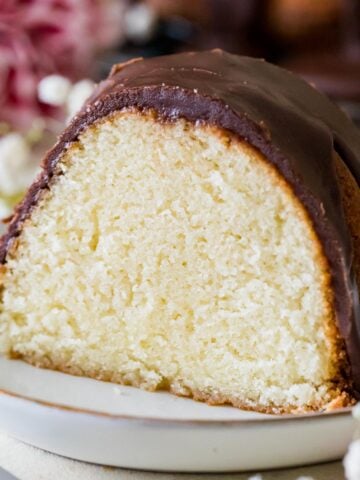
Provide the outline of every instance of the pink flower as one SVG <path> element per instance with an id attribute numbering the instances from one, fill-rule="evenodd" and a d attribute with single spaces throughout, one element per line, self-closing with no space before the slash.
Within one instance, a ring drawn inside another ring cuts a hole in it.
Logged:
<path id="1" fill-rule="evenodd" d="M 120 0 L 0 0 L 0 121 L 4 121 L 20 128 L 27 128 L 34 117 L 56 114 L 56 110 L 39 102 L 37 96 L 37 85 L 41 78 L 52 73 L 59 73 L 75 80 L 89 75 L 95 54 L 100 50 L 108 47 L 122 38 L 122 27 L 121 22 L 124 5 Z"/>

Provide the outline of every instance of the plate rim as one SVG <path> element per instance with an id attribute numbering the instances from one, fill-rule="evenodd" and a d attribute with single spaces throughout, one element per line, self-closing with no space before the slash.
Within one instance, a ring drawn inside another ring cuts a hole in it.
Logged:
<path id="1" fill-rule="evenodd" d="M 221 425 L 232 426 L 237 426 L 266 424 L 287 423 L 296 422 L 306 420 L 316 420 L 321 421 L 325 419 L 344 417 L 351 415 L 352 410 L 352 406 L 342 408 L 327 412 L 313 412 L 298 414 L 276 414 L 260 417 L 241 419 L 205 419 L 167 418 L 110 413 L 67 405 L 59 403 L 49 402 L 0 388 L 0 395 L 11 398 L 14 398 L 30 404 L 45 408 L 84 415 L 89 415 L 97 418 L 127 421 L 140 422 L 165 425 L 174 424 L 188 426 L 217 426 Z"/>

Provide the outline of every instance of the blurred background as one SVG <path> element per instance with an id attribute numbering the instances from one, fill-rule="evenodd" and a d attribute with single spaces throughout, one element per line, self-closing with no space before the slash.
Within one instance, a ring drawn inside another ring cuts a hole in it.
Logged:
<path id="1" fill-rule="evenodd" d="M 91 93 L 96 83 L 107 75 L 113 63 L 122 62 L 134 57 L 161 55 L 191 50 L 203 50 L 218 47 L 233 53 L 261 57 L 285 67 L 299 74 L 335 100 L 360 126 L 360 0 L 110 0 L 0 0 L 0 219 L 6 219 L 38 171 L 41 158 L 70 119 Z"/>

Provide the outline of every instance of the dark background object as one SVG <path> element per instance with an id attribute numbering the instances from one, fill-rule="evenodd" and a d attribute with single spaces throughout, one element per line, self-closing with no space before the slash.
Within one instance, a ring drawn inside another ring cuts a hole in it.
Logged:
<path id="1" fill-rule="evenodd" d="M 105 71 L 113 61 L 122 61 L 135 56 L 149 56 L 166 54 L 189 50 L 202 50 L 214 48 L 221 48 L 230 52 L 245 55 L 262 57 L 287 68 L 302 76 L 336 101 L 358 122 L 360 114 L 360 0 L 325 0 L 321 1 L 307 0 L 143 0 L 149 8 L 154 11 L 158 19 L 157 26 L 151 39 L 143 44 L 127 41 L 115 55 L 107 57 Z M 101 75 L 105 73 L 103 67 Z"/>

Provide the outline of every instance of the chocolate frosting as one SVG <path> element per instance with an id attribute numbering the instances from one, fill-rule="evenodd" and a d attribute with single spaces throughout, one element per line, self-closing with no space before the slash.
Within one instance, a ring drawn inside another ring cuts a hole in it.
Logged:
<path id="1" fill-rule="evenodd" d="M 0 246 L 0 263 L 6 263 L 6 254 L 15 238 L 20 234 L 23 223 L 44 191 L 49 188 L 59 156 L 86 126 L 115 111 L 128 108 L 154 109 L 163 121 L 172 121 L 181 117 L 193 122 L 202 122 L 222 127 L 248 142 L 261 152 L 286 180 L 306 209 L 320 240 L 329 263 L 335 297 L 334 301 L 339 331 L 345 343 L 355 395 L 360 399 L 360 318 L 359 295 L 354 273 L 352 243 L 343 211 L 334 162 L 334 151 L 338 152 L 360 186 L 360 133 L 348 118 L 330 101 L 307 83 L 289 72 L 257 59 L 231 55 L 219 50 L 198 53 L 186 53 L 143 60 L 139 59 L 114 67 L 108 79 L 101 83 L 82 111 L 77 115 L 44 160 L 42 174 L 30 189 L 23 203 L 18 207 Z"/>

